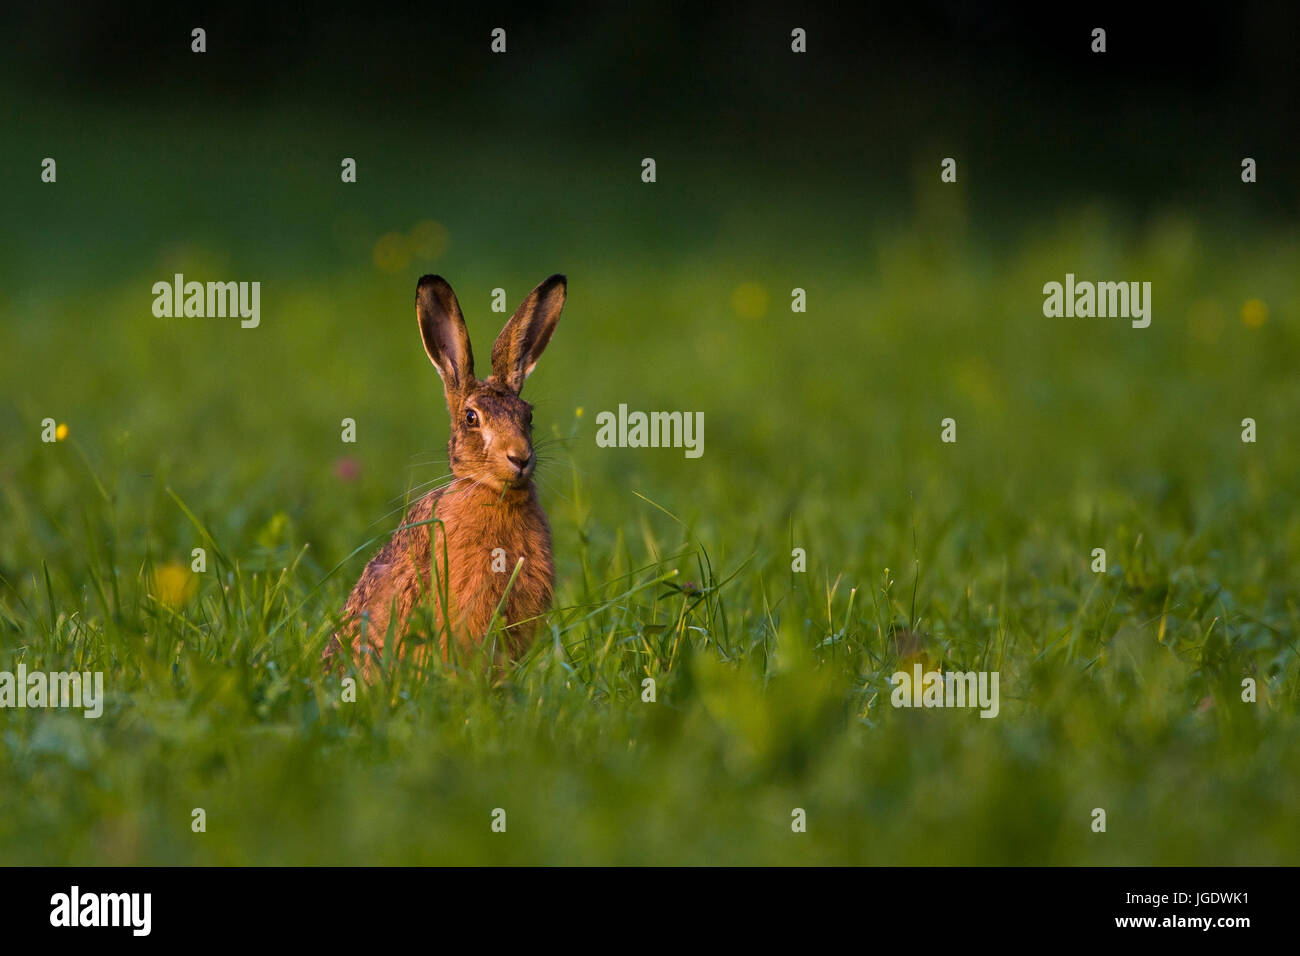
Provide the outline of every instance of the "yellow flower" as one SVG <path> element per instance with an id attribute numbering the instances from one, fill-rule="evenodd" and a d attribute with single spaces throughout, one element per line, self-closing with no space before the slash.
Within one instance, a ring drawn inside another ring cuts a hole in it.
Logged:
<path id="1" fill-rule="evenodd" d="M 198 585 L 195 576 L 188 567 L 176 562 L 169 562 L 154 569 L 153 576 L 153 590 L 155 598 L 161 603 L 174 608 L 181 607 L 191 599 Z"/>
<path id="2" fill-rule="evenodd" d="M 1268 307 L 1264 302 L 1258 299 L 1250 299 L 1245 302 L 1241 311 L 1241 321 L 1249 328 L 1256 329 L 1261 327 L 1266 321 L 1268 317 Z"/>
<path id="3" fill-rule="evenodd" d="M 55 435 L 57 441 L 63 441 L 68 437 L 69 431 L 69 426 L 65 423 L 61 423 L 57 425 Z"/>
<path id="4" fill-rule="evenodd" d="M 575 417 L 582 418 L 584 414 L 584 408 L 580 406 L 575 409 Z"/>

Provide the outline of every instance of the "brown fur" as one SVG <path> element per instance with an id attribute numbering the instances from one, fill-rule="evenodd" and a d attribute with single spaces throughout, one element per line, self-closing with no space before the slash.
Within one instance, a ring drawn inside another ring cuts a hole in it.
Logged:
<path id="1" fill-rule="evenodd" d="M 344 623 L 322 655 L 328 670 L 346 642 L 358 657 L 367 680 L 391 635 L 398 656 L 428 645 L 414 641 L 419 609 L 428 608 L 442 655 L 448 655 L 446 634 L 449 629 L 460 649 L 473 650 L 482 643 L 519 559 L 523 560 L 500 613 L 504 640 L 496 656 L 518 657 L 530 646 L 540 619 L 550 607 L 555 586 L 550 530 L 533 485 L 532 410 L 518 395 L 555 328 L 567 292 L 564 276 L 551 276 L 528 296 L 503 329 L 492 350 L 493 374 L 481 381 L 475 377 L 469 337 L 454 292 L 439 276 L 424 276 L 417 286 L 417 314 L 426 351 L 442 378 L 452 425 L 448 447 L 453 483 L 421 497 L 383 549 L 369 562 L 343 608 Z M 506 571 L 493 571 L 493 550 L 504 550 Z M 443 587 L 448 591 L 450 628 L 444 628 Z M 436 518 L 441 524 L 419 524 Z"/>

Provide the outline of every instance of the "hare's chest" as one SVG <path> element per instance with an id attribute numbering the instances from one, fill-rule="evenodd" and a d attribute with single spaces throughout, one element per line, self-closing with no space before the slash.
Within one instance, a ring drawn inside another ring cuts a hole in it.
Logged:
<path id="1" fill-rule="evenodd" d="M 446 527 L 448 580 L 454 605 L 462 622 L 473 636 L 482 636 L 499 606 L 507 623 L 529 620 L 545 612 L 550 606 L 554 584 L 554 570 L 549 527 L 539 509 L 485 505 L 471 509 L 449 507 L 444 510 L 440 504 L 438 516 Z M 433 555 L 441 571 L 444 556 L 436 534 Z"/>

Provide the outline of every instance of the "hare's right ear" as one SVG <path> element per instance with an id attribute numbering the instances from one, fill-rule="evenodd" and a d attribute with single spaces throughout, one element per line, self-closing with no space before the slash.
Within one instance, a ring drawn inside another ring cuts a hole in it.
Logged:
<path id="1" fill-rule="evenodd" d="M 449 407 L 453 405 L 474 382 L 473 359 L 468 332 L 456 296 L 447 282 L 438 275 L 426 275 L 418 281 L 416 301 L 417 315 L 425 350 L 442 379 Z"/>

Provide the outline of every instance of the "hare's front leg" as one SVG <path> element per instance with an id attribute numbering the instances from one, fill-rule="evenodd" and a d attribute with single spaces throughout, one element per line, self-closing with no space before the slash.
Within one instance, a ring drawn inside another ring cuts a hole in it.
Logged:
<path id="1" fill-rule="evenodd" d="M 343 615 L 344 625 L 325 653 L 326 660 L 335 655 L 345 640 L 362 664 L 363 672 L 368 678 L 371 662 L 382 657 L 386 643 L 390 638 L 398 642 L 398 652 L 414 611 L 429 600 L 431 593 L 430 570 L 430 525 L 419 523 L 427 520 L 432 513 L 434 496 L 427 496 L 414 507 L 404 523 L 383 548 L 367 565 L 345 604 Z"/>

